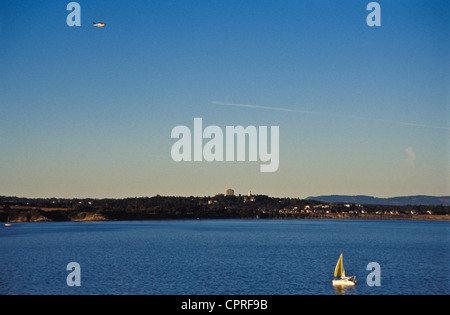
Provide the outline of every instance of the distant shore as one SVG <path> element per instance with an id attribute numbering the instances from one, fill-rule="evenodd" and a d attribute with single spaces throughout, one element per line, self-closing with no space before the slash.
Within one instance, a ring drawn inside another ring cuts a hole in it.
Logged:
<path id="1" fill-rule="evenodd" d="M 69 218 L 65 220 L 50 220 L 44 216 L 35 217 L 21 216 L 9 221 L 3 221 L 6 223 L 23 223 L 28 222 L 32 223 L 43 222 L 96 222 L 119 221 L 140 221 L 163 220 L 185 220 L 208 219 L 218 220 L 229 219 L 256 219 L 265 220 L 269 219 L 276 220 L 321 220 L 325 219 L 332 220 L 411 220 L 434 221 L 450 221 L 450 216 L 446 215 L 418 215 L 414 216 L 402 215 L 375 215 L 355 216 L 339 215 L 317 216 L 291 217 L 272 217 L 268 218 L 254 217 L 237 217 L 229 218 L 225 217 L 221 218 L 203 218 L 181 217 L 177 218 L 173 217 L 146 218 L 138 219 L 134 218 L 108 219 L 99 215 L 88 215 L 83 218 Z"/>
<path id="2" fill-rule="evenodd" d="M 417 215 L 397 214 L 351 214 L 345 213 L 323 214 L 316 214 L 312 213 L 308 214 L 270 216 L 266 215 L 244 216 L 207 216 L 177 215 L 166 216 L 162 215 L 128 215 L 123 214 L 120 218 L 108 218 L 103 215 L 94 213 L 79 212 L 75 215 L 68 210 L 54 210 L 40 211 L 32 210 L 30 211 L 21 211 L 15 215 L 11 216 L 8 220 L 1 220 L 0 222 L 10 223 L 29 222 L 82 222 L 105 221 L 122 221 L 157 220 L 216 219 L 269 219 L 292 220 L 318 220 L 322 219 L 343 220 L 413 220 L 440 221 L 450 221 L 450 215 L 425 215 L 421 214 Z"/>
<path id="3" fill-rule="evenodd" d="M 161 196 L 157 195 L 153 197 L 140 197 L 120 199 L 36 199 L 0 196 L 0 222 L 43 222 L 66 221 L 115 221 L 148 220 L 197 219 L 352 219 L 379 220 L 436 220 L 445 221 L 450 220 L 450 206 L 438 205 L 409 205 L 403 206 L 381 205 L 365 205 L 354 203 L 327 203 L 314 200 L 294 198 L 277 198 L 264 195 L 232 196 L 217 195 L 206 197 L 181 197 Z"/>

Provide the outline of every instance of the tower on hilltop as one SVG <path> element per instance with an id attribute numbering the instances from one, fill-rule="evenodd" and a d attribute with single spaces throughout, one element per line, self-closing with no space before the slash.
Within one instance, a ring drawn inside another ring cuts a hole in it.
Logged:
<path id="1" fill-rule="evenodd" d="M 227 189 L 225 195 L 228 196 L 234 196 L 234 190 L 232 189 Z"/>

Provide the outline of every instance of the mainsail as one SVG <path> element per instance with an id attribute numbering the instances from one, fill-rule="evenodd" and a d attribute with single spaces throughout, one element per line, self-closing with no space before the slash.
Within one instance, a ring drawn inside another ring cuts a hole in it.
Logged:
<path id="1" fill-rule="evenodd" d="M 340 276 L 341 278 L 344 277 L 345 277 L 345 272 L 343 264 L 342 252 L 341 254 L 335 268 L 334 276 L 336 277 Z"/>

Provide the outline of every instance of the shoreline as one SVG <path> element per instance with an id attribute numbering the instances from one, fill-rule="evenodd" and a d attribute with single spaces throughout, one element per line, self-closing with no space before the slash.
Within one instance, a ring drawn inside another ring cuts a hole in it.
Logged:
<path id="1" fill-rule="evenodd" d="M 298 217 L 300 216 L 258 217 L 260 216 L 246 217 L 176 217 L 141 218 L 141 219 L 132 218 L 108 219 L 99 215 L 86 216 L 85 218 L 70 218 L 63 220 L 50 220 L 44 217 L 38 217 L 34 218 L 22 217 L 7 221 L 2 221 L 2 223 L 28 223 L 51 222 L 113 222 L 136 221 L 166 221 L 189 220 L 242 220 L 246 219 L 251 220 L 384 220 L 419 221 L 450 221 L 450 215 L 344 215 L 338 214 L 340 215 L 315 215 Z"/>
<path id="2" fill-rule="evenodd" d="M 31 199 L 11 197 L 0 197 L 0 222 L 17 222 L 88 221 L 121 221 L 154 220 L 205 219 L 330 219 L 337 220 L 341 219 L 386 220 L 423 220 L 446 221 L 450 220 L 450 206 L 412 205 L 395 206 L 345 203 L 326 203 L 318 201 L 295 198 L 277 198 L 264 195 L 235 196 L 193 197 L 182 197 L 160 196 L 151 197 L 116 199 Z"/>

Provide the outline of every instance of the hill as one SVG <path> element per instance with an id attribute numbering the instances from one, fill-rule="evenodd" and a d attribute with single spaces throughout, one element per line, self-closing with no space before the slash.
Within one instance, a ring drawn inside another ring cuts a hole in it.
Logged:
<path id="1" fill-rule="evenodd" d="M 346 200 L 342 203 L 336 202 L 326 204 L 322 201 L 293 198 L 279 198 L 263 195 L 241 196 L 229 196 L 189 197 L 161 196 L 157 195 L 153 197 L 139 197 L 120 199 L 62 199 L 24 198 L 0 196 L 0 222 L 34 222 L 57 221 L 94 221 L 117 220 L 156 220 L 179 219 L 228 219 L 239 218 L 296 219 L 401 219 L 424 220 L 450 220 L 450 206 L 438 205 L 405 205 L 401 206 L 381 205 L 374 204 L 374 197 L 362 198 L 354 196 L 349 199 L 338 198 L 339 201 Z M 370 202 L 365 205 L 361 202 Z"/>
<path id="2" fill-rule="evenodd" d="M 379 198 L 371 196 L 359 195 L 354 196 L 348 195 L 323 195 L 315 197 L 311 196 L 306 198 L 308 200 L 313 200 L 330 203 L 344 203 L 380 205 L 390 205 L 394 206 L 411 205 L 423 205 L 434 206 L 439 205 L 450 206 L 450 196 L 428 196 L 424 195 L 410 196 L 405 196 L 386 198 Z"/>

